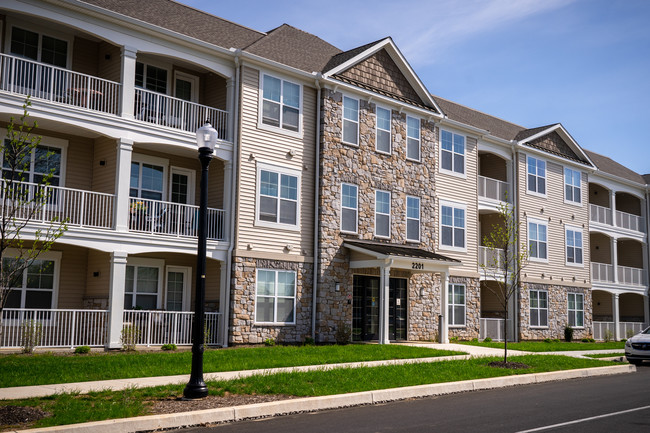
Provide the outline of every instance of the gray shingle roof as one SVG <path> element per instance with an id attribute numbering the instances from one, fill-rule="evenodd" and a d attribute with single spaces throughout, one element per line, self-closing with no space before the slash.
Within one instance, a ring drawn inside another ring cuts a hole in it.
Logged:
<path id="1" fill-rule="evenodd" d="M 148 0 L 144 2 L 132 0 L 80 0 L 83 2 L 109 10 L 151 24 L 228 49 L 232 47 L 241 49 L 262 38 L 265 34 L 171 0 Z"/>
<path id="2" fill-rule="evenodd" d="M 519 141 L 525 140 L 525 139 L 530 137 L 551 127 L 556 125 L 558 124 L 549 124 L 551 125 L 547 125 L 534 128 L 530 129 L 526 129 L 521 131 L 515 136 L 514 140 Z"/>
<path id="3" fill-rule="evenodd" d="M 610 158 L 597 153 L 584 149 L 589 157 L 600 170 L 606 173 L 644 185 L 647 183 L 646 179 L 641 175 L 622 165 Z"/>
<path id="4" fill-rule="evenodd" d="M 333 56 L 328 62 L 324 68 L 322 72 L 326 72 L 342 64 L 387 38 L 383 38 L 378 40 L 340 53 Z"/>
<path id="5" fill-rule="evenodd" d="M 643 177 L 646 183 L 646 184 L 650 185 L 650 174 L 644 174 Z"/>
<path id="6" fill-rule="evenodd" d="M 432 252 L 415 247 L 401 244 L 382 243 L 370 241 L 356 240 L 349 240 L 345 239 L 344 244 L 361 248 L 380 254 L 385 255 L 416 258 L 441 261 L 452 263 L 462 263 L 458 260 L 451 258 Z"/>

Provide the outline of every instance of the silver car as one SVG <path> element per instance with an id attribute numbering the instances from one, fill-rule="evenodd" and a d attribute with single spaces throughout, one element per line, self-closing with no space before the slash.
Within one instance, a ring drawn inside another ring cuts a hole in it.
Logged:
<path id="1" fill-rule="evenodd" d="M 628 362 L 635 365 L 639 365 L 644 360 L 650 360 L 650 326 L 648 328 L 628 339 L 625 344 L 625 355 Z"/>

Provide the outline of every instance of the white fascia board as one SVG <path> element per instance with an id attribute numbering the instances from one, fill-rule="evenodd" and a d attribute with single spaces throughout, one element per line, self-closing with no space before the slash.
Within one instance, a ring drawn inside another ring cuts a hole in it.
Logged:
<path id="1" fill-rule="evenodd" d="M 583 171 L 590 173 L 596 172 L 595 166 L 591 166 L 585 163 L 580 162 L 569 159 L 540 149 L 523 144 L 522 145 L 520 141 L 517 145 L 518 152 L 519 151 L 526 154 L 532 154 L 540 157 L 544 159 L 551 160 L 563 166 L 571 166 Z"/>
<path id="2" fill-rule="evenodd" d="M 449 117 L 445 117 L 440 120 L 440 123 L 442 126 L 447 125 L 453 128 L 459 129 L 469 133 L 474 134 L 476 138 L 481 138 L 485 136 L 489 135 L 489 131 L 487 130 L 476 127 L 454 120 L 447 118 Z"/>
<path id="3" fill-rule="evenodd" d="M 312 82 L 321 78 L 320 74 L 317 72 L 308 72 L 262 57 L 261 56 L 244 51 L 239 51 L 239 56 L 242 60 L 246 59 L 249 65 L 283 72 L 286 75 L 290 75 L 297 78 Z M 233 54 L 235 51 L 233 48 Z"/>
<path id="4" fill-rule="evenodd" d="M 429 121 L 440 120 L 442 119 L 442 114 L 438 114 L 426 109 L 409 104 L 406 102 L 394 99 L 377 93 L 370 90 L 364 89 L 341 81 L 334 78 L 323 76 L 321 85 L 325 88 L 335 91 L 337 91 L 342 88 L 351 93 L 361 94 L 365 96 L 369 99 L 372 98 L 373 103 L 379 101 L 385 105 L 393 107 L 400 107 L 397 109 L 405 107 L 405 111 L 416 113 L 424 119 Z M 316 78 L 314 75 L 312 79 Z"/>
<path id="5" fill-rule="evenodd" d="M 411 67 L 390 37 L 387 37 L 364 51 L 338 66 L 324 73 L 325 78 L 337 74 L 360 62 L 375 53 L 385 48 L 393 60 L 404 73 L 405 77 L 421 99 L 427 102 L 440 113 L 444 113 L 442 111 L 415 72 Z"/>

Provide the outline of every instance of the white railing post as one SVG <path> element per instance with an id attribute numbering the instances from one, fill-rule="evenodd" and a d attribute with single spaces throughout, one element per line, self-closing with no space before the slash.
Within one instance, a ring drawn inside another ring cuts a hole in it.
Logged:
<path id="1" fill-rule="evenodd" d="M 76 333 L 76 311 L 72 311 L 71 326 L 71 332 L 70 341 L 71 349 L 74 349 L 75 345 Z"/>

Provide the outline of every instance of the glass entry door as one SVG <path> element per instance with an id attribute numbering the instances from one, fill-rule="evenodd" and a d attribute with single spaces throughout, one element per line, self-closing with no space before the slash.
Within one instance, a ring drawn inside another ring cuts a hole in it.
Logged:
<path id="1" fill-rule="evenodd" d="M 389 283 L 389 340 L 406 340 L 407 312 L 407 279 L 397 278 L 390 278 Z"/>
<path id="2" fill-rule="evenodd" d="M 380 283 L 380 277 L 356 275 L 353 278 L 353 340 L 362 341 L 377 340 L 379 336 Z M 389 282 L 389 340 L 407 340 L 407 279 L 391 278 Z"/>

